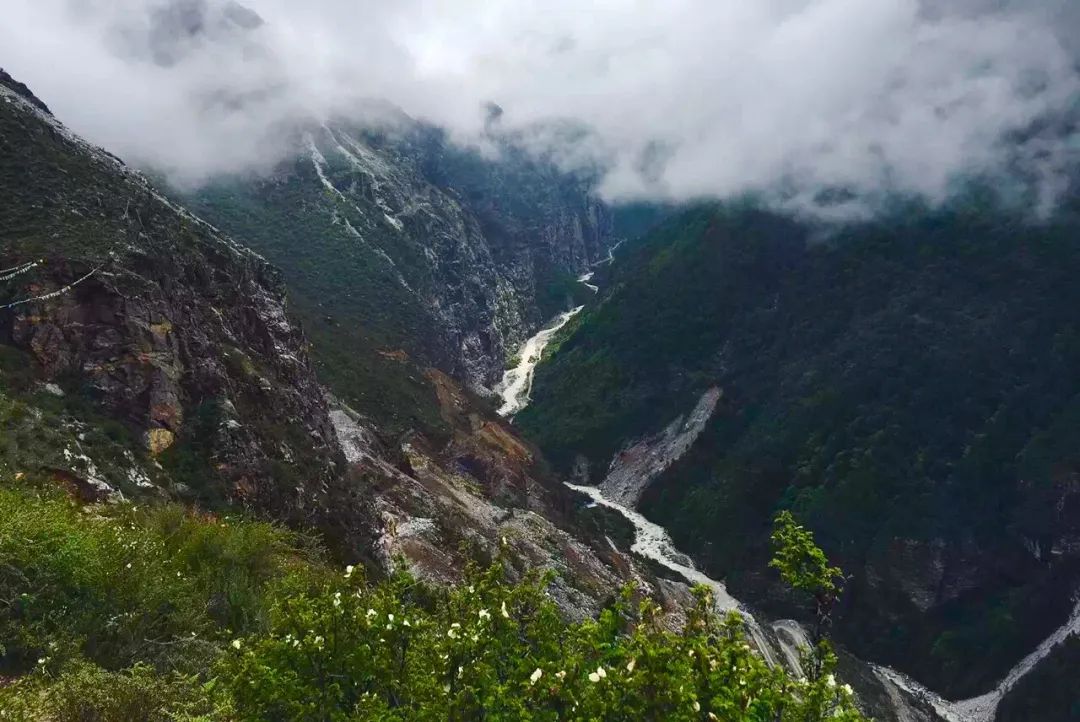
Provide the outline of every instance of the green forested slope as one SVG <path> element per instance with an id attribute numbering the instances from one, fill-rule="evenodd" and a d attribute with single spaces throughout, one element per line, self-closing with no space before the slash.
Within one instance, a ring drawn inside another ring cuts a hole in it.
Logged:
<path id="1" fill-rule="evenodd" d="M 582 451 L 599 475 L 621 443 L 666 424 L 710 384 L 724 388 L 722 408 L 691 453 L 653 485 L 640 507 L 672 531 L 677 541 L 740 590 L 767 603 L 770 592 L 754 572 L 768 520 L 777 508 L 792 508 L 820 534 L 825 546 L 853 574 L 840 633 L 861 653 L 896 663 L 951 694 L 978 691 L 1064 618 L 1080 523 L 1075 477 L 1080 465 L 1080 224 L 1068 218 L 1037 226 L 974 206 L 932 213 L 921 209 L 823 236 L 785 219 L 747 208 L 700 208 L 666 223 L 620 262 L 605 300 L 582 317 L 537 375 L 533 404 L 519 421 L 564 468 Z"/>

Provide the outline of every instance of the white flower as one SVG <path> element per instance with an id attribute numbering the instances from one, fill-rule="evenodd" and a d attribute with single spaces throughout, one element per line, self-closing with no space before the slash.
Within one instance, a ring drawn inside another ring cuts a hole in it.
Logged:
<path id="1" fill-rule="evenodd" d="M 40 658 L 36 661 L 38 665 L 42 665 L 46 664 L 47 660 L 47 658 Z"/>
<path id="2" fill-rule="evenodd" d="M 852 687 L 848 684 L 843 684 L 841 689 L 846 696 L 851 696 L 853 693 Z"/>
<path id="3" fill-rule="evenodd" d="M 377 613 L 375 609 L 369 608 L 366 613 L 366 618 L 370 618 L 377 615 Z"/>
<path id="4" fill-rule="evenodd" d="M 636 665 L 636 659 L 631 659 L 626 666 L 626 670 L 628 673 L 632 673 Z"/>
<path id="5" fill-rule="evenodd" d="M 836 682 L 835 677 L 832 673 L 826 676 L 826 685 L 830 688 L 836 687 Z"/>
<path id="6" fill-rule="evenodd" d="M 595 672 L 593 672 L 588 675 L 589 680 L 594 683 L 595 683 L 599 682 L 600 678 L 599 674 Z"/>
<path id="7" fill-rule="evenodd" d="M 467 588 L 467 589 L 470 594 L 475 592 L 475 588 L 474 585 L 469 585 Z"/>
<path id="8" fill-rule="evenodd" d="M 346 565 L 345 576 L 347 578 L 349 578 L 352 574 L 354 570 L 354 566 L 352 565 L 348 565 L 347 567 Z"/>
<path id="9" fill-rule="evenodd" d="M 561 680 L 565 678 L 566 674 L 565 670 L 561 670 L 555 674 L 556 677 Z"/>
<path id="10" fill-rule="evenodd" d="M 394 622 L 395 618 L 394 614 L 390 613 L 387 616 L 387 617 L 390 623 Z"/>
<path id="11" fill-rule="evenodd" d="M 602 666 L 598 666 L 596 673 L 600 678 L 604 678 L 607 676 L 606 671 Z"/>
<path id="12" fill-rule="evenodd" d="M 132 567 L 132 565 L 130 562 L 126 564 L 126 568 L 129 569 L 133 568 Z"/>
<path id="13" fill-rule="evenodd" d="M 692 707 L 695 712 L 700 712 L 701 707 L 699 702 L 696 700 L 692 703 Z"/>
<path id="14" fill-rule="evenodd" d="M 478 612 L 478 616 L 480 620 L 490 619 L 491 615 L 487 609 L 480 609 Z"/>
<path id="15" fill-rule="evenodd" d="M 530 684 L 534 684 L 541 678 L 543 673 L 539 666 L 530 676 L 529 681 L 530 679 Z"/>
<path id="16" fill-rule="evenodd" d="M 406 627 L 410 627 L 411 626 L 410 622 L 407 618 L 403 620 L 402 624 Z"/>
<path id="17" fill-rule="evenodd" d="M 449 683 L 445 683 L 447 684 L 444 684 L 443 689 L 444 693 L 449 693 L 450 689 L 450 687 Z"/>
<path id="18" fill-rule="evenodd" d="M 509 619 L 510 617 L 507 609 L 505 600 L 501 605 L 501 613 L 504 618 Z"/>
<path id="19" fill-rule="evenodd" d="M 321 635 L 317 635 L 314 639 L 314 644 L 319 647 L 323 646 L 324 640 L 324 639 Z"/>
<path id="20" fill-rule="evenodd" d="M 236 639 L 232 641 L 232 646 L 233 648 L 238 650 L 241 648 L 242 644 L 242 640 L 240 639 Z"/>

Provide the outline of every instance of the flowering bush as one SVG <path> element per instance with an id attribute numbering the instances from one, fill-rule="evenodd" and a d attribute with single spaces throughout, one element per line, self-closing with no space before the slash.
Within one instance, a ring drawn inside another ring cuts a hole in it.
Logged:
<path id="1" fill-rule="evenodd" d="M 404 575 L 377 586 L 366 585 L 352 571 L 319 594 L 284 600 L 278 608 L 269 634 L 236 640 L 224 674 L 240 719 L 249 720 L 695 720 L 860 720 L 850 688 L 837 684 L 831 670 L 835 660 L 822 648 L 824 674 L 812 681 L 791 679 L 783 670 L 769 668 L 747 642 L 739 615 L 717 618 L 707 589 L 696 589 L 697 602 L 682 632 L 667 631 L 650 601 L 632 611 L 627 592 L 595 621 L 567 624 L 543 591 L 546 579 L 537 575 L 519 584 L 507 584 L 498 563 L 486 570 L 473 570 L 464 584 L 444 594 L 434 594 Z"/>
<path id="2" fill-rule="evenodd" d="M 715 616 L 707 589 L 700 588 L 683 630 L 668 630 L 660 611 L 649 601 L 634 605 L 628 588 L 596 619 L 568 623 L 544 591 L 550 578 L 537 573 L 515 584 L 504 577 L 502 559 L 485 569 L 469 569 L 465 582 L 451 589 L 433 589 L 404 574 L 373 584 L 352 566 L 337 572 L 304 539 L 266 524 L 198 515 L 174 506 L 135 508 L 124 504 L 81 508 L 57 493 L 15 486 L 0 489 L 0 601 L 0 676 L 0 719 L 113 722 L 237 721 L 556 720 L 860 720 L 850 689 L 833 678 L 834 659 L 824 643 L 812 652 L 811 679 L 799 680 L 766 665 L 745 639 L 740 618 Z"/>

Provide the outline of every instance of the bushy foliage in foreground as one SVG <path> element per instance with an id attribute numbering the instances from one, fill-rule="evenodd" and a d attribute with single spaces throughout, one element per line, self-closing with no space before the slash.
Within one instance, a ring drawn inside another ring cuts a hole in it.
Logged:
<path id="1" fill-rule="evenodd" d="M 540 575 L 509 584 L 500 564 L 471 570 L 464 584 L 450 590 L 431 589 L 404 575 L 371 584 L 355 569 L 332 572 L 301 539 L 266 524 L 197 517 L 180 508 L 78 507 L 58 495 L 20 488 L 0 489 L 0 627 L 4 640 L 3 672 L 12 682 L 0 690 L 0 706 L 6 719 L 93 720 L 590 720 L 858 720 L 850 689 L 835 680 L 827 647 L 821 647 L 812 680 L 795 680 L 765 664 L 745 640 L 739 618 L 716 618 L 703 588 L 682 632 L 669 632 L 653 604 L 632 605 L 628 589 L 595 620 L 567 624 L 544 591 L 547 580 Z"/>

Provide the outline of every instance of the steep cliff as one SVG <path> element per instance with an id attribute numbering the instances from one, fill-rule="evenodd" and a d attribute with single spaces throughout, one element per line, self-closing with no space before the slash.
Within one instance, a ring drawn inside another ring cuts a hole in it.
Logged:
<path id="1" fill-rule="evenodd" d="M 0 266 L 14 269 L 3 275 L 0 338 L 10 354 L 22 351 L 21 361 L 8 365 L 23 377 L 22 393 L 34 394 L 45 388 L 64 401 L 60 416 L 80 424 L 78 408 L 86 407 L 117 422 L 114 437 L 146 475 L 163 476 L 171 492 L 209 502 L 236 501 L 293 522 L 325 526 L 345 508 L 361 509 L 344 482 L 343 462 L 301 332 L 287 319 L 282 278 L 263 259 L 164 199 L 142 177 L 111 156 L 78 140 L 36 103 L 6 85 L 0 91 L 0 183 L 5 201 L 0 210 Z M 126 474 L 98 461 L 100 480 L 131 493 Z M 25 458 L 26 463 L 64 467 L 60 460 Z"/>

